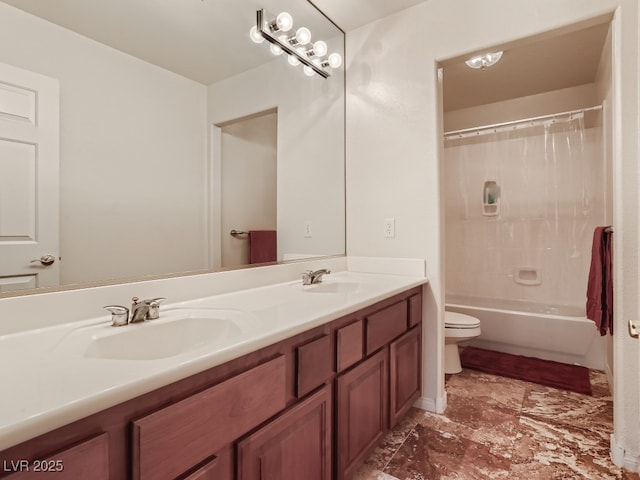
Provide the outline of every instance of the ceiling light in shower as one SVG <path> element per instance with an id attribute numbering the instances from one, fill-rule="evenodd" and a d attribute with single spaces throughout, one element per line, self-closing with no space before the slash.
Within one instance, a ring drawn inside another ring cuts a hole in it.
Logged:
<path id="1" fill-rule="evenodd" d="M 497 52 L 489 53 L 473 57 L 465 61 L 468 66 L 475 69 L 480 69 L 484 70 L 487 68 L 492 66 L 498 62 L 501 58 L 503 54 L 502 50 Z"/>
<path id="2" fill-rule="evenodd" d="M 289 36 L 280 34 L 293 28 L 293 20 L 290 14 L 283 12 L 276 16 L 269 14 L 263 9 L 257 11 L 256 24 L 250 31 L 250 38 L 256 43 L 262 43 L 265 39 L 269 42 L 271 52 L 275 55 L 287 54 L 289 63 L 294 66 L 303 64 L 305 74 L 311 77 L 315 73 L 327 79 L 330 75 L 326 68 L 338 69 L 342 64 L 342 57 L 337 53 L 332 53 L 327 56 L 328 46 L 324 41 L 319 40 L 307 47 L 303 47 L 311 42 L 311 31 L 305 27 L 298 27 L 294 35 Z"/>

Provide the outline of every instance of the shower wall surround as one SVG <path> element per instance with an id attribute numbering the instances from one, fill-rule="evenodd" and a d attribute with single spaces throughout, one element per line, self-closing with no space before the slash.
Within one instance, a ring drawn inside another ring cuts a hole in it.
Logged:
<path id="1" fill-rule="evenodd" d="M 604 166 L 601 127 L 585 128 L 584 118 L 562 118 L 556 122 L 506 133 L 490 133 L 467 139 L 445 141 L 445 199 L 447 296 L 479 297 L 485 299 L 506 299 L 547 305 L 552 310 L 554 305 L 584 307 L 593 228 L 604 222 Z M 485 182 L 496 182 L 500 187 L 500 212 L 495 216 L 482 215 L 486 205 Z M 534 281 L 522 281 L 524 271 L 526 279 Z"/>

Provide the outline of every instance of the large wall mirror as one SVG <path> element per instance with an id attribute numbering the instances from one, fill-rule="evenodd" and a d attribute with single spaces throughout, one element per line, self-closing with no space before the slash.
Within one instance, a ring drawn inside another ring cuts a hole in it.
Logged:
<path id="1" fill-rule="evenodd" d="M 252 43 L 249 34 L 258 10 L 276 14 L 285 11 L 293 17 L 292 35 L 302 25 L 310 30 L 313 42 L 322 38 L 330 51 L 344 56 L 344 33 L 306 0 L 169 0 L 158 2 L 143 0 L 76 1 L 72 0 L 7 0 L 0 2 L 0 297 L 42 291 L 42 287 L 66 287 L 240 267 L 259 261 L 284 261 L 345 253 L 344 106 L 344 67 L 328 68 L 329 78 L 305 73 L 284 55 L 274 56 L 268 42 Z M 252 233 L 259 252 L 275 248 L 274 258 L 251 257 L 249 242 Z"/>

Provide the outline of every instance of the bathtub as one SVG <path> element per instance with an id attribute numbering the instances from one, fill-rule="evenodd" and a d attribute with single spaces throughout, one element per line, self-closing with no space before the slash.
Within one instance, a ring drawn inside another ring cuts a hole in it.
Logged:
<path id="1" fill-rule="evenodd" d="M 466 344 L 481 348 L 534 357 L 566 363 L 582 365 L 591 369 L 604 370 L 604 342 L 593 322 L 585 317 L 584 308 L 565 306 L 549 306 L 516 301 L 494 300 L 466 297 L 456 297 L 448 295 L 446 301 L 446 310 L 470 315 L 480 320 L 482 335 Z"/>

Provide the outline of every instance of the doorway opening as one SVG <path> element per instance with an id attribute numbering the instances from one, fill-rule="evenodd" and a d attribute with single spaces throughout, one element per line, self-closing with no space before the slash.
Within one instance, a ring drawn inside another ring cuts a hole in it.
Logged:
<path id="1" fill-rule="evenodd" d="M 576 25 L 441 62 L 443 134 L 441 156 L 445 286 L 445 310 L 464 313 L 480 319 L 482 334 L 468 343 L 477 347 L 568 363 L 578 363 L 603 372 L 613 388 L 613 337 L 599 335 L 594 324 L 585 317 L 585 303 L 594 226 L 613 224 L 613 47 L 610 17 Z M 473 70 L 464 62 L 479 53 L 503 52 L 496 64 Z"/>
<path id="2" fill-rule="evenodd" d="M 233 267 L 249 264 L 249 245 L 248 232 L 254 230 L 276 230 L 277 219 L 277 112 L 276 109 L 231 121 L 219 126 L 221 151 L 220 172 L 221 179 L 220 192 L 220 225 L 221 267 Z M 244 233 L 231 235 L 232 231 Z"/>

